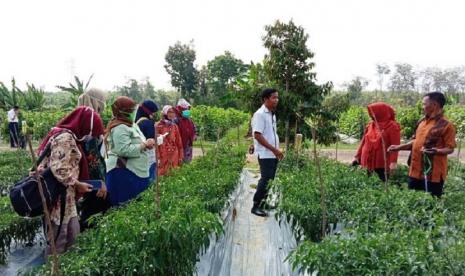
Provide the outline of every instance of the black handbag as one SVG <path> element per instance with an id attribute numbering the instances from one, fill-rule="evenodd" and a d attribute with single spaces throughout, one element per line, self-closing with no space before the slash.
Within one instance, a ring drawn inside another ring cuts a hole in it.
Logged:
<path id="1" fill-rule="evenodd" d="M 57 202 L 60 198 L 60 224 L 57 231 L 55 240 L 56 240 L 60 232 L 64 216 L 66 204 L 66 186 L 65 186 L 55 178 L 50 168 L 49 168 L 37 176 L 28 176 L 16 183 L 10 191 L 10 200 L 13 208 L 18 215 L 22 217 L 36 217 L 44 214 L 42 199 L 39 190 L 39 186 L 41 184 L 47 207 L 50 210 Z M 50 155 L 51 150 L 50 142 L 41 154 L 36 163 L 37 167 L 46 156 Z"/>

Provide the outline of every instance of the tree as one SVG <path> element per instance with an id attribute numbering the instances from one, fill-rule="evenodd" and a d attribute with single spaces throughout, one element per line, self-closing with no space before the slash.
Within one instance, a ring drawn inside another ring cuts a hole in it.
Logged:
<path id="1" fill-rule="evenodd" d="M 125 85 L 117 87 L 115 92 L 119 95 L 128 97 L 132 99 L 137 102 L 141 102 L 143 100 L 144 96 L 143 85 L 139 84 L 138 80 L 133 79 L 129 79 Z"/>
<path id="2" fill-rule="evenodd" d="M 263 67 L 263 64 L 259 63 L 254 64 L 253 61 L 248 67 L 247 72 L 243 73 L 241 77 L 236 80 L 235 89 L 235 93 L 236 97 L 239 101 L 240 110 L 241 109 L 252 114 L 262 105 L 261 92 L 264 88 L 273 86 L 268 77 Z"/>
<path id="3" fill-rule="evenodd" d="M 232 97 L 226 97 L 231 94 L 232 86 L 236 81 L 239 76 L 247 70 L 247 66 L 243 62 L 243 61 L 234 57 L 230 52 L 226 51 L 223 55 L 217 56 L 212 60 L 207 63 L 207 81 L 208 89 L 217 102 L 220 102 L 222 106 L 231 106 L 230 99 Z"/>
<path id="4" fill-rule="evenodd" d="M 209 96 L 209 90 L 207 85 L 208 71 L 207 67 L 204 64 L 199 71 L 198 80 L 198 92 L 195 98 L 195 102 L 199 103 L 200 104 L 206 104 L 210 105 L 211 104 Z"/>
<path id="5" fill-rule="evenodd" d="M 369 82 L 368 80 L 360 76 L 356 76 L 353 80 L 345 84 L 346 88 L 347 86 L 348 96 L 349 100 L 353 102 L 354 101 L 358 99 L 361 95 L 363 90 L 364 89 L 368 86 Z"/>
<path id="6" fill-rule="evenodd" d="M 192 44 L 182 44 L 178 41 L 174 46 L 170 46 L 166 55 L 165 56 L 165 61 L 168 63 L 164 66 L 166 70 L 171 77 L 171 82 L 172 86 L 176 88 L 180 92 L 182 97 L 190 99 L 194 98 L 194 92 L 196 88 L 197 84 L 198 72 L 194 65 L 194 62 L 196 58 L 196 54 Z"/>
<path id="7" fill-rule="evenodd" d="M 390 69 L 388 65 L 380 63 L 376 65 L 376 69 L 378 77 L 378 79 L 379 91 L 382 92 L 383 90 L 383 88 L 384 76 L 390 74 Z"/>
<path id="8" fill-rule="evenodd" d="M 399 64 L 395 64 L 395 71 L 393 75 L 391 77 L 390 89 L 397 92 L 404 91 L 414 91 L 415 89 L 415 82 L 417 78 L 416 74 L 413 70 L 413 66 L 409 64 L 405 63 L 397 63 Z"/>
<path id="9" fill-rule="evenodd" d="M 69 103 L 65 105 L 65 108 L 73 108 L 77 106 L 78 98 L 81 95 L 86 91 L 89 86 L 90 82 L 93 77 L 93 73 L 89 78 L 87 82 L 84 85 L 84 81 L 80 80 L 77 76 L 74 76 L 74 78 L 75 84 L 74 84 L 70 82 L 67 87 L 63 86 L 55 86 L 59 89 L 64 92 L 72 93 L 71 94 L 71 98 Z"/>
<path id="10" fill-rule="evenodd" d="M 339 131 L 339 121 L 342 113 L 346 112 L 350 106 L 349 94 L 333 94 L 332 96 L 326 97 L 323 103 L 323 108 L 326 112 L 328 121 L 323 126 L 329 130 L 325 131 L 330 134 L 333 128 L 337 134 L 335 137 L 331 137 L 329 134 L 323 135 L 328 137 L 329 142 L 328 140 L 327 145 L 331 141 L 332 143 L 332 138 L 335 138 L 336 146 L 335 159 L 338 160 L 338 153 Z"/>
<path id="11" fill-rule="evenodd" d="M 321 107 L 321 103 L 324 97 L 330 90 L 333 84 L 329 83 L 319 86 L 314 83 L 316 75 L 312 70 L 315 64 L 311 61 L 314 55 L 306 45 L 308 36 L 302 26 L 296 26 L 292 20 L 288 23 L 283 23 L 278 20 L 273 24 L 265 26 L 266 34 L 263 38 L 264 45 L 268 50 L 264 61 L 265 69 L 270 80 L 276 83 L 281 92 L 280 97 L 281 103 L 278 110 L 278 117 L 285 118 L 285 139 L 286 149 L 289 145 L 290 131 L 290 121 L 295 120 L 295 128 L 296 132 L 298 128 L 298 120 L 318 111 Z"/>
<path id="12" fill-rule="evenodd" d="M 30 110 L 41 110 L 43 107 L 45 103 L 45 92 L 40 88 L 36 88 L 34 84 L 31 84 L 27 83 L 27 89 L 24 94 L 24 103 L 25 109 Z"/>

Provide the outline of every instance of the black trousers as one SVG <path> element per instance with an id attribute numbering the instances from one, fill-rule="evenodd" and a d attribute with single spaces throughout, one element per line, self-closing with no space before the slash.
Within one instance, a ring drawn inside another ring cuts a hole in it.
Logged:
<path id="1" fill-rule="evenodd" d="M 19 142 L 19 123 L 15 122 L 10 122 L 8 125 L 9 130 L 10 142 L 10 147 L 15 148 L 20 146 Z"/>
<path id="2" fill-rule="evenodd" d="M 374 172 L 376 173 L 381 181 L 385 182 L 386 180 L 389 176 L 388 174 L 386 177 L 385 169 L 383 168 L 377 168 L 376 170 L 375 168 L 373 172 L 368 171 L 368 176 L 371 176 L 373 173 Z"/>
<path id="3" fill-rule="evenodd" d="M 421 191 L 425 191 L 425 188 L 427 188 L 428 192 L 432 194 L 434 196 L 440 197 L 443 193 L 444 183 L 444 181 L 436 182 L 427 181 L 427 187 L 425 187 L 425 181 L 420 179 L 409 177 L 408 180 L 408 185 L 409 189 L 417 190 Z"/>
<path id="4" fill-rule="evenodd" d="M 106 199 L 101 198 L 96 196 L 97 191 L 93 190 L 93 191 L 85 194 L 82 201 L 80 201 L 77 207 L 80 215 L 80 223 L 81 231 L 85 231 L 83 230 L 94 227 L 94 224 L 89 223 L 88 219 L 93 215 L 100 213 L 104 213 L 111 207 L 111 203 L 108 199 L 108 194 Z"/>
<path id="5" fill-rule="evenodd" d="M 268 181 L 274 179 L 277 167 L 278 161 L 276 158 L 268 159 L 258 159 L 258 160 L 260 168 L 261 177 L 258 183 L 256 192 L 253 198 L 254 203 L 254 207 L 259 207 L 266 199 L 268 191 Z"/>

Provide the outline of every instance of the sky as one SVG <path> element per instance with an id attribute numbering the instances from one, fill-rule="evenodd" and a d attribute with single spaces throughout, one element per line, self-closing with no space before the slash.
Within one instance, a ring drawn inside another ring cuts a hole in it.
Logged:
<path id="1" fill-rule="evenodd" d="M 279 19 L 286 22 L 292 19 L 298 25 L 303 26 L 309 35 L 308 46 L 315 54 L 314 59 L 318 82 L 331 81 L 338 87 L 358 75 L 371 80 L 370 86 L 376 86 L 375 64 L 383 62 L 391 66 L 398 62 L 407 62 L 418 68 L 433 66 L 444 68 L 465 65 L 465 39 L 463 35 L 465 28 L 465 1 L 457 0 L 291 0 L 282 1 L 263 0 L 171 0 L 167 1 L 145 0 L 0 0 L 0 7 L 0 81 L 8 84 L 14 76 L 20 88 L 28 82 L 50 91 L 56 90 L 55 85 L 64 85 L 72 80 L 74 74 L 85 80 L 94 73 L 91 86 L 108 90 L 123 84 L 130 78 L 140 80 L 148 77 L 155 88 L 170 89 L 170 78 L 164 68 L 164 58 L 169 46 L 179 41 L 186 43 L 192 40 L 197 54 L 196 64 L 198 68 L 225 51 L 229 51 L 245 62 L 261 62 L 266 52 L 262 42 L 265 26 Z"/>

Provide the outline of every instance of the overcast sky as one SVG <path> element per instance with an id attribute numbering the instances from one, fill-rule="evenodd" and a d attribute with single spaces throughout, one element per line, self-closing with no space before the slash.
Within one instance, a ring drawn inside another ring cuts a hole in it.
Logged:
<path id="1" fill-rule="evenodd" d="M 8 84 L 13 75 L 21 88 L 27 81 L 50 90 L 56 90 L 55 85 L 66 84 L 75 73 L 83 79 L 94 73 L 92 86 L 109 89 L 122 84 L 129 78 L 141 79 L 148 76 L 156 88 L 170 89 L 170 79 L 163 66 L 168 47 L 177 41 L 186 42 L 194 40 L 198 67 L 227 50 L 245 62 L 261 61 L 265 53 L 261 38 L 264 34 L 264 26 L 278 19 L 284 21 L 293 19 L 296 24 L 304 26 L 309 36 L 308 46 L 314 52 L 318 82 L 333 81 L 337 86 L 357 75 L 372 79 L 371 85 L 375 85 L 375 64 L 383 61 L 392 66 L 396 62 L 407 62 L 418 67 L 432 66 L 445 67 L 465 65 L 465 16 L 465 1 L 457 0 L 289 0 L 283 1 L 225 0 L 169 0 L 165 1 L 117 0 L 81 0 L 77 1 L 55 0 L 0 0 L 0 80 Z"/>

